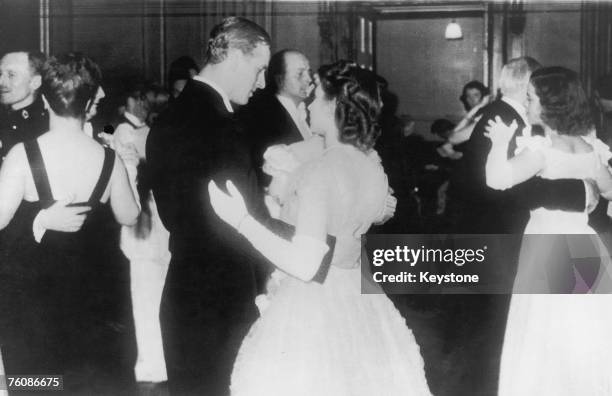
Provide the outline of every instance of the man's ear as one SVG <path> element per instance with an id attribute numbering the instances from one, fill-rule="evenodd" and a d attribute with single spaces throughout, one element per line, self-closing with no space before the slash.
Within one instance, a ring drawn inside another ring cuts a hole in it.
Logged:
<path id="1" fill-rule="evenodd" d="M 30 86 L 32 89 L 33 90 L 38 90 L 41 86 L 42 82 L 42 78 L 41 75 L 34 75 L 31 80 L 30 82 Z"/>
<path id="2" fill-rule="evenodd" d="M 279 92 L 283 90 L 284 86 L 283 76 L 279 75 L 276 75 L 274 78 L 275 82 L 277 86 L 277 91 L 279 91 Z"/>

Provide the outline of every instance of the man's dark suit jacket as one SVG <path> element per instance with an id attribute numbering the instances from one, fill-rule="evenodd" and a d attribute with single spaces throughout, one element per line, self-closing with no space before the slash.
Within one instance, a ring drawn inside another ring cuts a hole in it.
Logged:
<path id="1" fill-rule="evenodd" d="M 234 115 L 227 110 L 219 93 L 202 82 L 190 80 L 181 94 L 158 119 L 151 130 L 146 148 L 152 179 L 152 187 L 161 219 L 170 233 L 170 250 L 172 255 L 162 299 L 161 324 L 171 394 L 201 394 L 222 395 L 227 393 L 232 366 L 241 341 L 257 315 L 254 303 L 256 291 L 253 268 L 257 254 L 247 241 L 215 214 L 209 202 L 207 184 L 211 179 L 224 189 L 226 180 L 232 180 L 242 194 L 252 214 L 257 217 L 263 207 L 245 138 L 235 122 Z"/>
<path id="2" fill-rule="evenodd" d="M 49 130 L 49 116 L 41 96 L 39 95 L 30 106 L 18 110 L 6 109 L 0 108 L 0 166 L 5 157 L 13 146 L 28 140 L 35 139 Z"/>
<path id="3" fill-rule="evenodd" d="M 525 123 L 513 107 L 499 98 L 485 107 L 482 112 L 482 117 L 476 125 L 470 138 L 462 147 L 463 157 L 455 167 L 451 181 L 451 199 L 462 208 L 458 223 L 457 233 L 492 234 L 513 233 L 522 234 L 529 217 L 529 210 L 538 207 L 576 211 L 582 211 L 585 207 L 585 189 L 582 181 L 569 179 L 559 180 L 547 180 L 535 177 L 508 190 L 500 191 L 489 188 L 486 184 L 485 165 L 492 144 L 484 134 L 488 122 L 498 116 L 508 125 L 515 119 L 519 127 L 509 145 L 508 156 L 512 157 L 516 148 L 516 138 L 523 130 Z"/>
<path id="4" fill-rule="evenodd" d="M 269 184 L 269 178 L 265 176 L 261 170 L 264 160 L 263 155 L 266 149 L 272 145 L 279 144 L 290 144 L 302 141 L 303 137 L 300 132 L 298 127 L 293 120 L 288 112 L 278 99 L 275 94 L 265 91 L 261 91 L 254 96 L 248 104 L 241 108 L 237 115 L 240 122 L 244 127 L 247 132 L 251 146 L 252 157 L 254 166 L 257 170 L 259 182 L 263 185 Z"/>

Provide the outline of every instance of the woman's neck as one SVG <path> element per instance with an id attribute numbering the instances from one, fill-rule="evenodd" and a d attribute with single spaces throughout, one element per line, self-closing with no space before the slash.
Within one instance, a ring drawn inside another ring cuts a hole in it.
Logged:
<path id="1" fill-rule="evenodd" d="M 333 129 L 331 129 L 325 133 L 325 148 L 329 148 L 343 144 L 339 140 L 339 133 L 338 129 L 334 125 Z"/>
<path id="2" fill-rule="evenodd" d="M 83 131 L 83 121 L 84 120 L 70 117 L 62 117 L 57 115 L 50 111 L 50 116 L 49 120 L 50 130 L 65 133 L 71 133 L 75 132 L 82 133 Z"/>
<path id="3" fill-rule="evenodd" d="M 553 140 L 562 140 L 567 141 L 576 140 L 577 138 L 581 139 L 581 137 L 572 135 L 562 134 L 555 130 L 548 127 L 545 127 L 545 134 Z"/>

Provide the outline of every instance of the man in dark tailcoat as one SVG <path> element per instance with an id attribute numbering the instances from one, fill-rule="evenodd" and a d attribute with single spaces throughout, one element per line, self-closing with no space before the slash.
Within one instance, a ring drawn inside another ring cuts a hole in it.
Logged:
<path id="1" fill-rule="evenodd" d="M 248 131 L 251 146 L 254 165 L 258 172 L 258 178 L 263 185 L 269 184 L 269 179 L 260 170 L 263 163 L 263 154 L 269 146 L 277 144 L 290 144 L 306 140 L 312 136 L 307 120 L 306 101 L 312 89 L 311 67 L 305 55 L 296 50 L 284 49 L 271 56 L 266 77 L 266 89 L 257 93 L 251 101 L 238 112 L 238 118 Z"/>
<path id="2" fill-rule="evenodd" d="M 253 267 L 261 258 L 244 238 L 238 238 L 232 228 L 217 217 L 209 203 L 207 185 L 211 179 L 222 186 L 230 179 L 241 192 L 253 213 L 264 213 L 263 205 L 246 140 L 235 119 L 231 102 L 244 106 L 256 89 L 265 87 L 264 75 L 270 56 L 270 37 L 261 27 L 243 18 L 232 17 L 225 19 L 212 30 L 206 51 L 205 64 L 200 73 L 187 83 L 183 91 L 153 125 L 147 142 L 146 153 L 151 172 L 154 194 L 162 221 L 170 233 L 170 250 L 172 254 L 161 303 L 160 317 L 170 393 L 174 395 L 228 395 L 232 367 L 241 342 L 258 314 L 254 303 L 256 290 Z"/>

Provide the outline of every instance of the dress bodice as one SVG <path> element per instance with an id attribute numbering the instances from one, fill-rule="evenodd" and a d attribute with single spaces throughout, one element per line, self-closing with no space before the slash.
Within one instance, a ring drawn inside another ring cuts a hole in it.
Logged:
<path id="1" fill-rule="evenodd" d="M 546 179 L 594 179 L 597 172 L 605 161 L 609 151 L 604 143 L 594 138 L 585 138 L 583 139 L 593 147 L 592 151 L 580 153 L 574 153 L 562 151 L 552 146 L 551 138 L 539 136 L 530 136 L 517 139 L 517 153 L 526 148 L 540 152 L 543 156 L 545 164 L 544 168 L 536 175 Z M 594 234 L 594 230 L 588 225 L 588 214 L 586 209 L 582 212 L 571 212 L 538 208 L 531 211 L 530 221 L 524 233 L 555 234 Z"/>
<path id="2" fill-rule="evenodd" d="M 103 204 L 100 200 L 108 185 L 114 164 L 115 155 L 111 149 L 105 149 L 104 161 L 101 172 L 88 200 L 84 202 L 74 203 L 68 205 L 73 207 L 86 206 L 90 207 L 85 221 L 79 231 L 69 233 L 50 230 L 46 230 L 40 241 L 28 249 L 45 254 L 57 255 L 66 254 L 77 256 L 84 252 L 112 250 L 113 246 L 118 243 L 118 225 L 115 220 L 109 202 Z M 55 201 L 51 189 L 44 161 L 37 140 L 30 140 L 23 143 L 27 158 L 39 199 L 35 201 L 22 201 L 13 220 L 7 229 L 4 244 L 19 241 L 27 242 L 31 237 L 33 232 L 32 223 L 23 225 L 19 218 L 27 213 L 36 213 L 51 206 Z M 32 268 L 38 274 L 50 272 L 61 268 Z M 12 269 L 17 273 L 21 273 L 21 270 Z"/>
<path id="3" fill-rule="evenodd" d="M 376 151 L 365 153 L 352 146 L 343 144 L 326 149 L 320 157 L 304 164 L 294 172 L 289 183 L 289 193 L 280 218 L 290 224 L 295 224 L 301 200 L 315 196 L 318 197 L 315 209 L 324 211 L 326 215 L 326 231 L 337 238 L 336 250 L 332 264 L 344 266 L 349 263 L 341 263 L 337 261 L 358 260 L 360 235 L 365 233 L 380 214 L 387 194 L 388 182 Z M 339 255 L 338 248 L 345 248 L 351 250 Z"/>
<path id="4" fill-rule="evenodd" d="M 547 179 L 559 179 L 564 178 L 581 179 L 594 178 L 598 170 L 610 157 L 610 152 L 607 145 L 594 137 L 583 137 L 584 141 L 593 147 L 592 151 L 580 153 L 573 153 L 560 150 L 554 147 L 550 138 L 541 136 L 527 136 L 517 138 L 517 153 L 527 148 L 533 151 L 538 151 L 543 155 L 545 162 L 545 166 L 537 175 Z"/>

